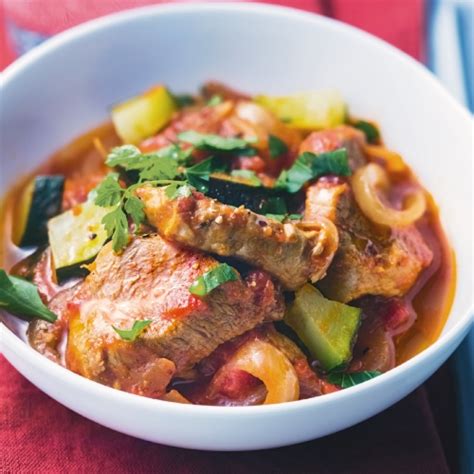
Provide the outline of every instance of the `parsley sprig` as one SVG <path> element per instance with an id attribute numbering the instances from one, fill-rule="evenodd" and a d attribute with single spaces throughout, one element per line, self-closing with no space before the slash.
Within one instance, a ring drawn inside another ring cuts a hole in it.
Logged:
<path id="1" fill-rule="evenodd" d="M 305 183 L 320 176 L 331 174 L 343 176 L 348 176 L 352 173 L 348 163 L 347 152 L 345 148 L 341 148 L 334 151 L 323 153 L 317 155 L 310 152 L 305 152 L 300 155 L 289 169 L 282 171 L 276 183 L 275 187 L 290 193 L 295 193 L 299 191 Z"/>

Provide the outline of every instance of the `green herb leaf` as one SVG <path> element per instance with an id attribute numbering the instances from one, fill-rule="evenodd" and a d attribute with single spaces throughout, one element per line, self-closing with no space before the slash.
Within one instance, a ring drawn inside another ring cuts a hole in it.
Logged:
<path id="1" fill-rule="evenodd" d="M 128 196 L 125 202 L 124 207 L 125 212 L 131 217 L 136 226 L 140 225 L 145 219 L 144 206 L 143 202 L 139 198 L 135 196 L 131 195 L 132 196 Z"/>
<path id="2" fill-rule="evenodd" d="M 209 181 L 211 173 L 218 172 L 223 172 L 228 168 L 222 165 L 220 161 L 214 157 L 211 157 L 194 165 L 190 167 L 185 170 L 185 175 L 190 185 L 195 188 L 199 191 L 203 193 L 207 192 L 209 188 Z"/>
<path id="3" fill-rule="evenodd" d="M 0 269 L 0 307 L 5 310 L 17 316 L 23 317 L 27 319 L 39 318 L 49 322 L 54 322 L 57 318 L 56 314 L 51 311 L 45 306 L 40 297 L 36 286 L 28 281 L 18 277 L 9 275 L 2 269 Z"/>
<path id="4" fill-rule="evenodd" d="M 223 102 L 223 98 L 219 95 L 218 94 L 214 94 L 208 101 L 206 105 L 212 107 L 218 105 Z"/>
<path id="5" fill-rule="evenodd" d="M 239 276 L 236 270 L 227 264 L 223 263 L 216 267 L 201 276 L 190 286 L 189 291 L 196 296 L 204 296 L 208 294 L 216 288 L 226 282 L 238 280 Z"/>
<path id="6" fill-rule="evenodd" d="M 178 162 L 169 156 L 163 156 L 161 157 L 157 154 L 146 155 L 150 160 L 147 165 L 143 167 L 139 174 L 141 180 L 173 180 L 178 174 Z"/>
<path id="7" fill-rule="evenodd" d="M 131 167 L 142 160 L 143 155 L 139 149 L 135 146 L 130 144 L 117 147 L 113 148 L 108 155 L 105 162 L 107 166 L 112 167 L 120 166 L 126 169 L 136 169 Z"/>
<path id="8" fill-rule="evenodd" d="M 280 222 L 282 222 L 285 220 L 299 220 L 303 217 L 301 216 L 303 215 L 294 213 L 292 214 L 274 214 L 268 213 L 264 215 L 268 218 L 276 220 Z"/>
<path id="9" fill-rule="evenodd" d="M 118 207 L 104 216 L 102 222 L 109 238 L 111 237 L 114 252 L 118 252 L 124 248 L 128 243 L 129 234 L 128 229 L 128 220 L 121 206 Z"/>
<path id="10" fill-rule="evenodd" d="M 242 150 L 248 150 L 248 146 L 251 141 L 242 139 L 240 138 L 224 137 L 212 134 L 204 134 L 191 130 L 178 134 L 178 139 L 184 142 L 189 143 L 200 149 L 211 151 L 230 152 Z"/>
<path id="11" fill-rule="evenodd" d="M 351 172 L 348 162 L 347 152 L 345 148 L 341 148 L 331 152 L 324 153 L 317 155 L 310 152 L 305 152 L 298 156 L 293 165 L 287 170 L 282 171 L 275 185 L 276 188 L 284 190 L 291 193 L 295 193 L 299 191 L 305 183 L 311 180 L 324 175 L 332 174 L 336 175 L 349 176 Z"/>
<path id="12" fill-rule="evenodd" d="M 244 179 L 245 180 L 245 184 L 247 184 L 251 186 L 261 186 L 262 184 L 261 180 L 258 178 L 253 170 L 247 170 L 243 169 L 241 170 L 234 170 L 231 172 L 231 176 Z"/>
<path id="13" fill-rule="evenodd" d="M 333 384 L 340 386 L 344 389 L 361 383 L 381 375 L 381 372 L 377 371 L 363 371 L 361 372 L 346 373 L 340 372 L 330 373 L 328 376 L 328 381 Z"/>
<path id="14" fill-rule="evenodd" d="M 286 144 L 286 143 L 276 136 L 269 134 L 268 138 L 268 142 L 270 157 L 275 159 L 283 155 L 288 152 L 288 148 Z"/>
<path id="15" fill-rule="evenodd" d="M 192 96 L 188 94 L 173 94 L 172 96 L 176 105 L 180 108 L 186 107 L 194 104 L 196 99 Z"/>
<path id="16" fill-rule="evenodd" d="M 127 171 L 134 170 L 138 170 L 140 179 L 143 180 L 170 180 L 176 177 L 178 173 L 178 162 L 177 158 L 185 158 L 186 154 L 179 155 L 181 149 L 176 146 L 167 147 L 154 153 L 142 154 L 138 148 L 132 145 L 122 145 L 124 146 L 114 148 L 109 154 L 106 161 L 107 165 L 112 167 L 119 166 Z"/>
<path id="17" fill-rule="evenodd" d="M 172 183 L 165 188 L 165 195 L 170 199 L 174 199 L 180 197 L 187 197 L 191 196 L 192 192 L 192 187 L 187 184 L 181 185 L 176 183 Z"/>
<path id="18" fill-rule="evenodd" d="M 119 329 L 114 326 L 111 326 L 114 330 L 122 339 L 126 341 L 133 342 L 144 329 L 152 323 L 152 320 L 136 320 L 133 324 L 132 328 L 128 330 Z"/>
<path id="19" fill-rule="evenodd" d="M 356 128 L 362 131 L 366 136 L 367 141 L 370 143 L 378 143 L 379 139 L 380 139 L 380 135 L 379 131 L 377 127 L 371 123 L 363 120 L 359 120 L 350 124 Z"/>
<path id="20" fill-rule="evenodd" d="M 115 205 L 119 203 L 122 197 L 124 190 L 118 182 L 118 177 L 119 177 L 117 173 L 109 173 L 106 177 L 95 189 L 95 198 L 94 202 L 98 205 L 103 207 L 107 207 Z"/>
<path id="21" fill-rule="evenodd" d="M 166 157 L 167 158 L 171 158 L 178 162 L 181 165 L 185 165 L 189 164 L 193 150 L 193 147 L 190 147 L 184 150 L 177 144 L 174 143 L 158 150 L 154 153 L 156 157 L 162 158 Z"/>

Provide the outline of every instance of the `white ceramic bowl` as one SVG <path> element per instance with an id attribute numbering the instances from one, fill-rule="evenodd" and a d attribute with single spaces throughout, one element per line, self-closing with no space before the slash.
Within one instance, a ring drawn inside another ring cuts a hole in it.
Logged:
<path id="1" fill-rule="evenodd" d="M 281 405 L 233 408 L 184 405 L 149 399 L 118 391 L 83 378 L 47 360 L 24 343 L 25 326 L 8 320 L 9 329 L 0 323 L 3 354 L 24 376 L 56 400 L 84 416 L 116 430 L 148 440 L 181 447 L 218 450 L 260 449 L 295 443 L 326 435 L 364 420 L 404 397 L 435 371 L 459 344 L 471 324 L 472 288 L 472 235 L 471 128 L 470 117 L 423 67 L 395 49 L 367 34 L 334 21 L 289 9 L 246 4 L 154 6 L 114 15 L 75 28 L 50 40 L 13 64 L 3 73 L 1 93 L 1 185 L 3 190 L 20 175 L 41 163 L 49 154 L 80 134 L 107 118 L 110 105 L 141 91 L 158 82 L 166 83 L 176 91 L 193 91 L 208 78 L 221 80 L 245 91 L 287 92 L 330 87 L 341 90 L 355 114 L 375 119 L 382 127 L 387 144 L 401 153 L 439 203 L 442 220 L 457 257 L 458 286 L 452 312 L 439 340 L 422 353 L 386 374 L 361 385 L 330 395 Z"/>

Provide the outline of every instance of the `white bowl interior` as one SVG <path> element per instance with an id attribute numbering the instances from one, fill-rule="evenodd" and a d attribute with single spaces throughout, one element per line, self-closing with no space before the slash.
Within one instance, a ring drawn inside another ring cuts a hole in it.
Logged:
<path id="1" fill-rule="evenodd" d="M 457 257 L 458 287 L 452 311 L 443 334 L 465 325 L 472 299 L 472 224 L 472 141 L 469 117 L 428 73 L 402 54 L 370 36 L 332 21 L 288 10 L 258 6 L 195 6 L 191 5 L 143 9 L 98 21 L 69 32 L 17 62 L 4 76 L 1 97 L 1 191 L 17 177 L 41 163 L 48 155 L 78 135 L 107 119 L 110 106 L 157 83 L 165 83 L 177 92 L 194 91 L 205 80 L 216 79 L 248 92 L 287 92 L 336 87 L 342 92 L 354 114 L 374 119 L 380 124 L 387 144 L 401 153 L 439 204 L 442 220 Z"/>

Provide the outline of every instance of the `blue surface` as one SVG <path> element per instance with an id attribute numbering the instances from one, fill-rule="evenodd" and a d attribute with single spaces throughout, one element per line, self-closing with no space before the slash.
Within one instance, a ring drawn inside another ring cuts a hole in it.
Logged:
<path id="1" fill-rule="evenodd" d="M 452 71 L 443 70 L 443 66 L 450 62 L 441 56 L 447 54 L 460 57 L 459 66 L 460 70 L 454 72 L 460 79 L 459 81 L 450 81 L 445 84 L 455 97 L 464 99 L 464 105 L 474 112 L 474 0 L 432 0 L 427 3 L 428 11 L 428 67 L 442 79 L 454 75 Z M 458 396 L 458 414 L 460 430 L 460 473 L 465 474 L 474 474 L 474 326 L 464 341 L 452 358 L 457 387 L 456 392 Z M 454 29 L 445 28 L 446 24 L 450 22 L 452 17 Z M 448 37 L 451 33 L 455 37 Z"/>

